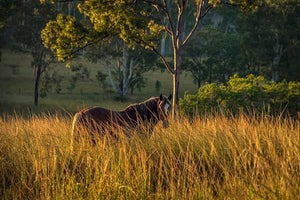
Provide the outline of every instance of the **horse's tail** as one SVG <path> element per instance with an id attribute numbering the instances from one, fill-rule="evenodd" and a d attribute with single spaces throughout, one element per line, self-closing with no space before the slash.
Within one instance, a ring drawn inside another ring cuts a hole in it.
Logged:
<path id="1" fill-rule="evenodd" d="M 87 123 L 87 121 L 86 114 L 82 112 L 79 112 L 75 114 L 73 119 L 71 132 L 72 136 L 72 139 L 76 141 L 80 141 L 81 138 L 87 136 L 92 136 L 92 132 L 91 134 L 90 131 L 88 127 L 91 126 L 91 125 Z M 92 140 L 95 145 L 95 141 L 93 138 Z M 86 135 L 88 133 L 91 135 Z"/>
<path id="2" fill-rule="evenodd" d="M 72 128 L 71 133 L 74 138 L 76 138 L 77 135 L 75 134 L 77 134 L 79 122 L 81 121 L 81 117 L 82 118 L 80 113 L 76 113 L 74 116 L 72 124 Z"/>

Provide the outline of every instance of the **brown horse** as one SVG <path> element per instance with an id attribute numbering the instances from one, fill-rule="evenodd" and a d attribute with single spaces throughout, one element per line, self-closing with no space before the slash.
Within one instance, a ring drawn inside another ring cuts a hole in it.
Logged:
<path id="1" fill-rule="evenodd" d="M 94 132 L 104 136 L 105 130 L 112 128 L 118 128 L 120 127 L 125 130 L 129 130 L 137 128 L 141 124 L 148 127 L 151 133 L 153 128 L 159 121 L 163 121 L 163 126 L 166 128 L 168 125 L 168 117 L 170 112 L 171 106 L 170 101 L 172 97 L 171 94 L 168 98 L 162 95 L 158 97 L 153 97 L 140 103 L 130 105 L 121 111 L 114 111 L 110 110 L 100 107 L 92 107 L 84 109 L 79 112 L 75 114 L 73 121 L 73 134 L 76 138 L 81 130 L 86 131 L 94 137 Z"/>

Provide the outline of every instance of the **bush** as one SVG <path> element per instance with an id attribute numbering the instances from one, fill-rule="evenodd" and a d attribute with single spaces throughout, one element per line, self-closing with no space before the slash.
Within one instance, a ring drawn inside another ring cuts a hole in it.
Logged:
<path id="1" fill-rule="evenodd" d="M 185 94 L 183 99 L 180 99 L 180 113 L 190 115 L 207 113 L 213 111 L 228 111 L 231 113 L 246 112 L 250 111 L 261 112 L 268 112 L 268 114 L 275 114 L 280 113 L 283 111 L 287 111 L 291 114 L 296 116 L 300 109 L 300 83 L 283 81 L 285 82 L 275 83 L 267 80 L 261 76 L 256 77 L 251 74 L 245 78 L 241 78 L 237 75 L 232 76 L 226 85 L 213 83 L 205 85 L 199 89 L 197 94 Z"/>

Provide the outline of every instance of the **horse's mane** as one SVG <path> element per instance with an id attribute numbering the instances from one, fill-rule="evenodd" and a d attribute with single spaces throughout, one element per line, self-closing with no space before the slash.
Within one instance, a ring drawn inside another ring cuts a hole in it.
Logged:
<path id="1" fill-rule="evenodd" d="M 148 113 L 150 111 L 155 111 L 153 110 L 157 108 L 157 102 L 159 98 L 157 97 L 152 97 L 140 103 L 131 104 L 124 109 L 123 111 L 127 111 L 134 110 L 140 113 L 140 114 L 144 113 Z"/>

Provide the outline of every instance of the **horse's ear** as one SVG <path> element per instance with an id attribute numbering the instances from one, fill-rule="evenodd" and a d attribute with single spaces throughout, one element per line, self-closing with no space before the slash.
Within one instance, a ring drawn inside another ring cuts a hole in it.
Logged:
<path id="1" fill-rule="evenodd" d="M 172 94 L 170 94 L 168 98 L 168 99 L 170 102 L 172 98 Z"/>
<path id="2" fill-rule="evenodd" d="M 162 102 L 163 98 L 163 96 L 164 95 L 160 94 L 159 98 Z"/>

